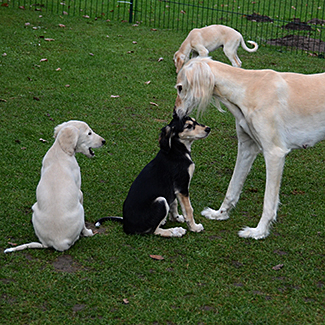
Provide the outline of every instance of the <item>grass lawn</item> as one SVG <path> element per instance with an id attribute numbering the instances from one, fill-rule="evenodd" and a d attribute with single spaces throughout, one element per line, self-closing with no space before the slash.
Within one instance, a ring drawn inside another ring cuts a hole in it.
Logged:
<path id="1" fill-rule="evenodd" d="M 287 158 L 282 182 L 278 220 L 268 238 L 258 241 L 239 238 L 237 232 L 244 226 L 256 226 L 262 212 L 265 178 L 265 165 L 262 156 L 258 157 L 246 182 L 239 202 L 230 219 L 224 222 L 210 221 L 199 215 L 206 205 L 217 209 L 222 201 L 235 164 L 237 146 L 234 118 L 229 112 L 222 114 L 212 107 L 198 120 L 212 128 L 211 136 L 192 145 L 192 154 L 196 167 L 190 191 L 196 221 L 204 225 L 205 231 L 201 233 L 187 233 L 183 238 L 167 239 L 155 236 L 126 236 L 120 224 L 109 222 L 100 228 L 100 233 L 92 238 L 81 238 L 69 251 L 61 253 L 53 250 L 27 250 L 10 254 L 0 254 L 0 324 L 260 324 L 325 324 L 325 238 L 324 173 L 325 143 L 319 143 L 312 149 L 293 151 Z M 184 33 L 99 20 L 56 16 L 0 7 L 0 124 L 1 140 L 0 249 L 5 249 L 13 243 L 21 244 L 37 240 L 31 222 L 31 207 L 35 201 L 35 190 L 39 180 L 42 158 L 53 143 L 53 130 L 56 125 L 71 119 L 83 120 L 108 141 L 106 146 L 97 150 L 93 159 L 76 154 L 81 170 L 86 222 L 93 223 L 97 218 L 109 215 L 121 215 L 122 205 L 132 182 L 140 171 L 157 154 L 159 130 L 171 119 L 176 93 L 174 88 L 176 77 L 172 57 L 185 37 Z M 315 73 L 324 72 L 325 60 L 262 46 L 255 54 L 238 50 L 244 68 Z M 229 63 L 220 49 L 213 53 L 213 58 Z M 149 255 L 162 255 L 163 260 L 152 259 Z M 278 271 L 272 267 L 283 264 Z"/>

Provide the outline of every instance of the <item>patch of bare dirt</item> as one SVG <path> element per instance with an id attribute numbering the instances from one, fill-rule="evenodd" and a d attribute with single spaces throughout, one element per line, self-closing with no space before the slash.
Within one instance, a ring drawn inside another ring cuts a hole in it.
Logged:
<path id="1" fill-rule="evenodd" d="M 59 256 L 52 264 L 54 268 L 57 272 L 62 272 L 73 273 L 81 269 L 82 266 L 77 262 L 73 260 L 72 256 L 68 255 L 61 255 L 63 256 Z"/>
<path id="2" fill-rule="evenodd" d="M 288 35 L 281 38 L 275 39 L 271 39 L 267 41 L 267 44 L 277 46 L 295 47 L 299 49 L 311 52 L 325 53 L 325 42 L 324 42 L 319 39 L 315 39 L 304 36 L 296 35 Z"/>

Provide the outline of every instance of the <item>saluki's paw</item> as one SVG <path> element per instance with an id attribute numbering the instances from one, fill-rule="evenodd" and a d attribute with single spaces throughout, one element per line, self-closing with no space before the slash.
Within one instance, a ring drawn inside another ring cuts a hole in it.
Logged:
<path id="1" fill-rule="evenodd" d="M 194 226 L 191 226 L 190 229 L 191 231 L 196 232 L 200 232 L 204 230 L 204 228 L 202 224 L 194 224 Z"/>
<path id="2" fill-rule="evenodd" d="M 181 227 L 174 227 L 176 228 L 172 228 L 171 231 L 172 237 L 181 237 L 186 234 L 186 229 L 185 229 Z"/>
<path id="3" fill-rule="evenodd" d="M 269 234 L 269 232 L 267 231 L 262 231 L 257 228 L 244 227 L 241 231 L 239 231 L 238 235 L 243 238 L 252 238 L 257 240 L 266 238 Z"/>
<path id="4" fill-rule="evenodd" d="M 4 250 L 4 253 L 8 253 L 13 252 L 13 248 L 8 248 Z"/>
<path id="5" fill-rule="evenodd" d="M 225 220 L 229 218 L 227 211 L 223 210 L 214 210 L 210 208 L 205 208 L 201 213 L 201 215 L 206 217 L 207 219 L 214 220 Z"/>
<path id="6" fill-rule="evenodd" d="M 185 221 L 184 217 L 182 216 L 184 215 L 175 215 L 177 216 L 172 216 L 170 217 L 170 221 L 175 222 L 184 223 Z"/>

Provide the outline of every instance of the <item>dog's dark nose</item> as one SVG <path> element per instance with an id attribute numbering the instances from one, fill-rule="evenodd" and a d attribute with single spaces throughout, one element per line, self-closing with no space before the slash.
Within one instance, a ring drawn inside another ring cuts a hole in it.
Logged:
<path id="1" fill-rule="evenodd" d="M 106 141 L 104 138 L 102 141 L 102 145 L 103 145 L 107 142 Z"/>
<path id="2" fill-rule="evenodd" d="M 211 128 L 210 127 L 206 127 L 205 130 L 205 132 L 209 133 L 211 130 Z"/>

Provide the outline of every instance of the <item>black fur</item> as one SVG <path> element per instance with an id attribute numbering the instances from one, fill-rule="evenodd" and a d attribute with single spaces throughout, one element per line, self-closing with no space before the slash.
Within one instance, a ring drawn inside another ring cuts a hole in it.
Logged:
<path id="1" fill-rule="evenodd" d="M 189 168 L 193 161 L 191 160 L 190 153 L 186 147 L 180 140 L 178 136 L 184 129 L 185 122 L 192 118 L 188 117 L 180 119 L 175 115 L 173 119 L 166 127 L 162 128 L 159 140 L 160 150 L 155 158 L 149 164 L 144 167 L 131 186 L 128 194 L 123 206 L 123 229 L 126 234 L 144 234 L 153 233 L 161 222 L 167 216 L 166 204 L 161 201 L 154 201 L 159 197 L 165 198 L 169 206 L 176 200 L 176 190 L 188 198 L 189 192 L 189 185 L 190 181 Z M 109 220 L 110 216 L 99 220 L 100 221 Z"/>

